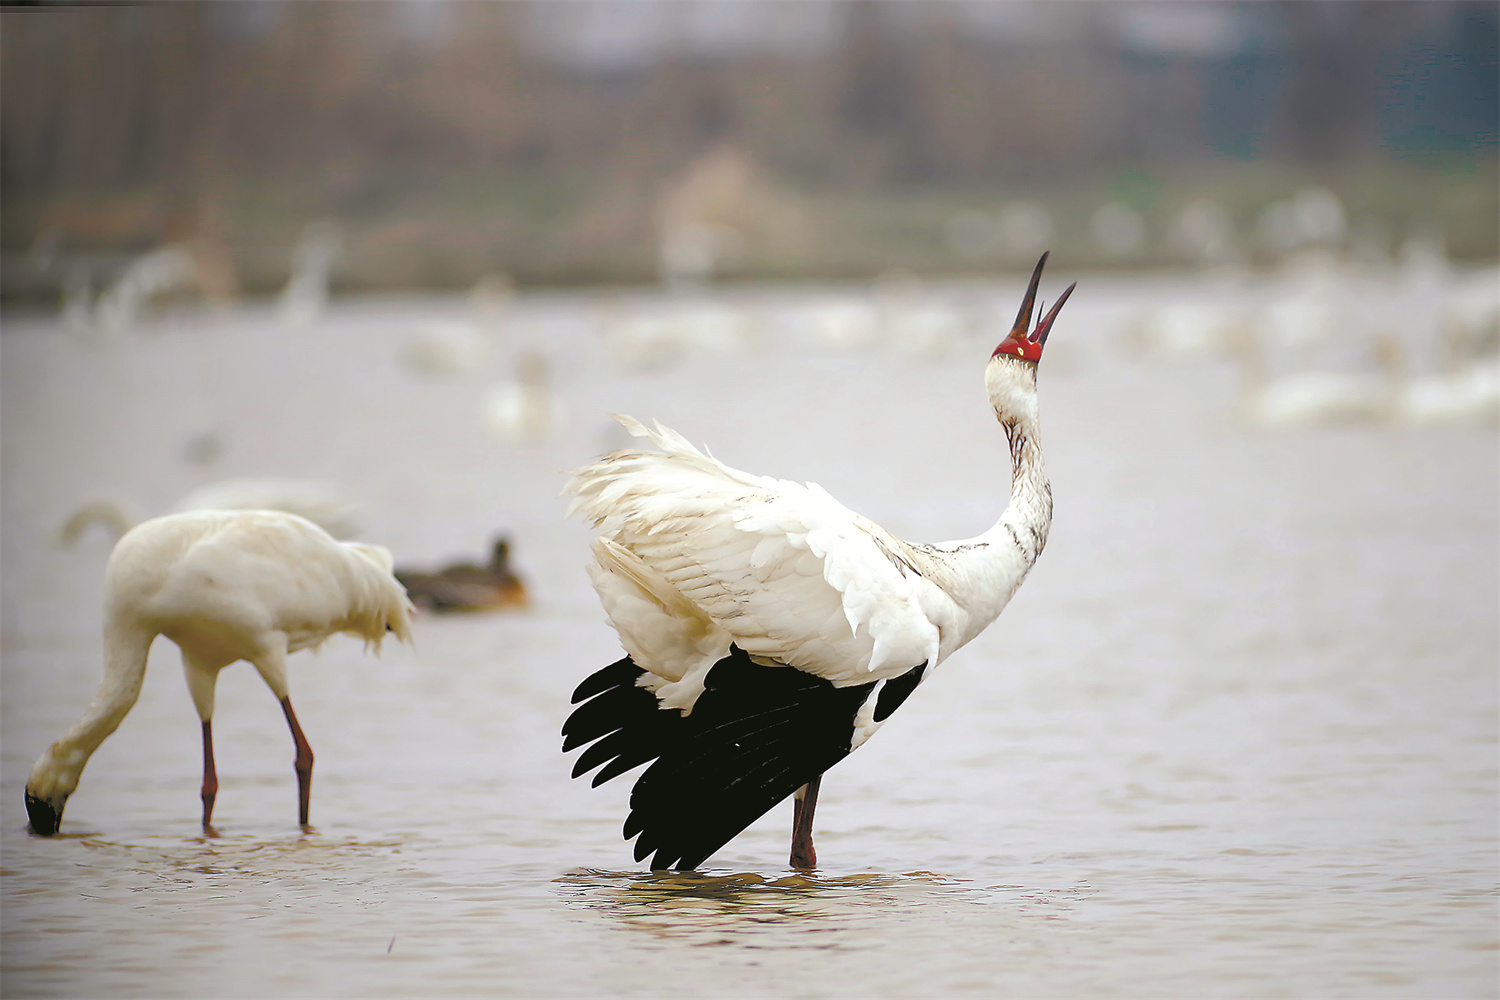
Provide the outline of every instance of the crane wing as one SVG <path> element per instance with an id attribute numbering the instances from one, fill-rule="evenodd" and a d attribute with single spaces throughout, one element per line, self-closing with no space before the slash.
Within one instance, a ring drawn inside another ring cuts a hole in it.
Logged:
<path id="1" fill-rule="evenodd" d="M 776 804 L 850 754 L 859 715 L 885 696 L 871 697 L 875 689 L 892 690 L 895 681 L 840 686 L 802 671 L 756 663 L 733 645 L 708 673 L 702 692 L 690 715 L 660 710 L 654 696 L 636 683 L 642 671 L 627 657 L 589 676 L 572 696 L 577 706 L 563 728 L 565 752 L 595 740 L 578 758 L 572 774 L 576 778 L 603 764 L 593 781 L 594 786 L 644 763 L 651 762 L 635 783 L 623 835 L 636 838 L 636 860 L 652 855 L 652 869 L 695 868 Z"/>
<path id="2" fill-rule="evenodd" d="M 601 530 L 593 578 L 611 620 L 637 664 L 672 682 L 682 678 L 695 663 L 710 666 L 734 643 L 755 659 L 786 664 L 840 685 L 859 684 L 902 673 L 921 662 L 938 662 L 939 629 L 922 607 L 943 596 L 919 571 L 905 545 L 845 507 L 819 487 L 746 474 L 722 464 L 658 423 L 654 431 L 627 417 L 616 417 L 632 434 L 649 439 L 661 451 L 619 450 L 576 472 L 565 489 L 576 496 L 571 512 L 581 512 Z"/>

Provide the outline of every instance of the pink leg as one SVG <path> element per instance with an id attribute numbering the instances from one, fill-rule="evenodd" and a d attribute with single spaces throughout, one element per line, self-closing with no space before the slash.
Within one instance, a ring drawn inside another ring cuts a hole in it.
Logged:
<path id="1" fill-rule="evenodd" d="M 202 825 L 204 833 L 210 836 L 217 835 L 210 823 L 218 788 L 211 732 L 211 721 L 205 719 L 202 723 L 203 764 L 203 781 L 201 791 L 201 797 L 203 806 Z"/>
<path id="2" fill-rule="evenodd" d="M 293 737 L 296 754 L 294 763 L 299 785 L 299 823 L 305 829 L 309 829 L 310 790 L 314 757 L 313 752 L 304 735 L 294 712 L 289 697 L 281 699 L 281 703 Z"/>
<path id="3" fill-rule="evenodd" d="M 812 825 L 821 779 L 820 775 L 813 779 L 799 791 L 794 799 L 794 818 L 790 860 L 790 867 L 809 870 L 817 868 L 817 859 L 812 836 Z"/>

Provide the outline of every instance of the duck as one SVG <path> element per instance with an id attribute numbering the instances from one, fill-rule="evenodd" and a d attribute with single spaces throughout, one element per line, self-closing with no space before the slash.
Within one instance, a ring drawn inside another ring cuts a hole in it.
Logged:
<path id="1" fill-rule="evenodd" d="M 470 561 L 454 562 L 434 571 L 397 567 L 395 577 L 405 588 L 414 605 L 421 610 L 437 614 L 492 611 L 510 608 L 526 608 L 530 603 L 524 582 L 512 570 L 510 564 L 510 543 L 508 537 L 501 535 L 493 540 L 489 561 L 482 566 Z"/>

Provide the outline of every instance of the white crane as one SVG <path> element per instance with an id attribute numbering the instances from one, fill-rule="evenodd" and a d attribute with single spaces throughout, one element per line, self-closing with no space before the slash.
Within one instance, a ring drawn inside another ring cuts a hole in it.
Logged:
<path id="1" fill-rule="evenodd" d="M 282 512 L 205 510 L 164 516 L 142 523 L 119 540 L 110 559 L 105 577 L 104 676 L 84 716 L 38 759 L 28 780 L 24 796 L 32 830 L 47 836 L 57 832 L 65 805 L 92 754 L 125 718 L 139 695 L 151 645 L 162 634 L 180 646 L 188 688 L 201 719 L 203 748 L 202 825 L 212 835 L 211 817 L 218 786 L 212 747 L 211 722 L 217 676 L 224 667 L 243 658 L 252 663 L 280 702 L 292 734 L 299 787 L 299 823 L 307 828 L 313 755 L 292 708 L 286 672 L 287 654 L 316 646 L 339 631 L 356 635 L 377 648 L 388 631 L 408 641 L 410 605 L 402 587 L 392 576 L 392 555 L 381 547 L 337 541 L 308 520 Z"/>
<path id="2" fill-rule="evenodd" d="M 868 738 L 938 664 L 992 623 L 1019 587 L 1045 545 L 1053 504 L 1038 435 L 1036 364 L 1069 287 L 1033 331 L 1027 332 L 1045 255 L 1041 255 L 1012 332 L 995 350 L 984 374 L 990 402 L 1008 440 L 1012 477 L 1010 502 L 998 523 L 977 538 L 936 544 L 909 544 L 843 506 L 820 488 L 739 472 L 700 452 L 674 431 L 617 417 L 629 431 L 661 449 L 617 451 L 576 472 L 567 485 L 574 507 L 597 527 L 590 576 L 627 656 L 584 679 L 572 696 L 577 706 L 563 728 L 565 752 L 596 740 L 576 761 L 575 778 L 601 766 L 594 785 L 650 761 L 634 787 L 623 835 L 636 838 L 636 860 L 653 855 L 652 869 L 696 867 L 785 796 L 795 795 L 791 866 L 815 868 L 812 823 L 821 774 Z"/>

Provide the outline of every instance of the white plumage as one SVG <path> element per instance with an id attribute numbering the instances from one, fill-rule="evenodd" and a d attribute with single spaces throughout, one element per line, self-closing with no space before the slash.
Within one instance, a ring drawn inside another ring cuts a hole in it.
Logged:
<path id="1" fill-rule="evenodd" d="M 342 253 L 341 239 L 337 226 L 326 220 L 312 223 L 304 229 L 293 255 L 291 274 L 280 298 L 280 309 L 283 321 L 289 327 L 300 328 L 308 326 L 318 319 L 327 307 L 332 268 Z"/>
<path id="2" fill-rule="evenodd" d="M 655 759 L 637 783 L 625 836 L 639 832 L 637 859 L 654 852 L 653 867 L 694 867 L 781 798 L 798 791 L 792 864 L 812 866 L 811 818 L 820 773 L 863 742 L 925 676 L 995 619 L 1024 579 L 1046 541 L 1052 504 L 1038 440 L 1035 363 L 1067 291 L 1033 333 L 1027 333 L 1041 268 L 1039 262 L 1013 333 L 998 347 L 985 372 L 990 401 L 1010 443 L 1013 479 L 1010 505 L 994 527 L 974 539 L 930 545 L 905 542 L 839 503 L 821 488 L 740 472 L 699 451 L 673 431 L 617 416 L 628 431 L 659 449 L 618 451 L 577 472 L 565 489 L 575 497 L 572 508 L 597 526 L 590 577 L 628 656 L 580 684 L 573 700 L 583 701 L 564 729 L 565 751 L 602 736 L 578 761 L 575 776 L 608 761 L 594 783 Z"/>
<path id="3" fill-rule="evenodd" d="M 662 693 L 676 708 L 690 705 L 708 669 L 737 642 L 749 655 L 784 663 L 840 685 L 878 679 L 939 656 L 939 622 L 955 624 L 959 609 L 942 589 L 912 571 L 910 559 L 923 558 L 875 524 L 848 509 L 814 483 L 805 485 L 737 471 L 694 449 L 683 437 L 659 425 L 654 432 L 629 417 L 616 417 L 627 430 L 662 450 L 619 452 L 580 472 L 568 488 L 577 496 L 572 508 L 600 525 L 590 574 L 627 652 L 671 683 L 686 680 L 685 692 Z"/>
<path id="4" fill-rule="evenodd" d="M 1494 424 L 1500 413 L 1500 361 L 1493 357 L 1471 361 L 1455 372 L 1434 374 L 1412 379 L 1402 386 L 1395 400 L 1395 416 L 1399 422 L 1416 425 L 1463 424 Z"/>
<path id="5" fill-rule="evenodd" d="M 291 707 L 286 671 L 287 654 L 318 645 L 339 631 L 356 635 L 377 648 L 388 631 L 409 640 L 409 601 L 393 575 L 391 554 L 381 547 L 338 541 L 308 520 L 283 512 L 206 510 L 169 515 L 142 523 L 121 538 L 110 558 L 105 579 L 105 675 L 83 718 L 41 756 L 27 781 L 26 804 L 34 831 L 55 834 L 65 805 L 91 755 L 124 719 L 138 698 L 152 642 L 162 634 L 180 646 L 188 687 L 202 721 L 205 766 L 202 823 L 208 832 L 217 784 L 213 761 L 210 723 L 218 672 L 236 660 L 250 660 L 282 705 L 296 745 L 300 823 L 307 826 L 312 755 Z"/>

